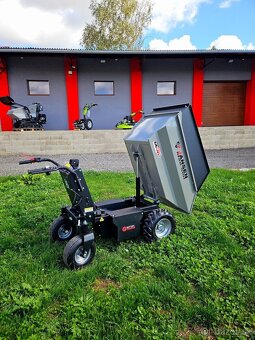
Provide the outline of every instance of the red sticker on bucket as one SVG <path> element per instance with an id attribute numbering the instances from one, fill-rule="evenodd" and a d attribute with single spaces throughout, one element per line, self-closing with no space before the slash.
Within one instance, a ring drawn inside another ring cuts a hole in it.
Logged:
<path id="1" fill-rule="evenodd" d="M 156 153 L 158 155 L 156 156 L 161 156 L 161 150 L 157 142 L 158 141 L 153 141 L 153 145 Z"/>

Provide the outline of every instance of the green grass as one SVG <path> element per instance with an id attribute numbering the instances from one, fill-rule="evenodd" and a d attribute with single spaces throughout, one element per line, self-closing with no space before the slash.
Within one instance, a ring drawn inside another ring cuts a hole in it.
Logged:
<path id="1" fill-rule="evenodd" d="M 139 240 L 128 241 L 117 245 L 111 240 L 97 240 L 97 254 L 92 264 L 80 271 L 70 271 L 64 268 L 62 261 L 63 244 L 50 244 L 48 237 L 48 228 L 52 220 L 59 215 L 61 206 L 69 203 L 60 178 L 57 174 L 49 176 L 0 177 L 1 198 L 0 211 L 0 339 L 173 339 L 177 338 L 200 339 L 208 337 L 221 339 L 255 337 L 255 316 L 254 312 L 255 298 L 255 256 L 255 171 L 244 172 L 221 170 L 213 170 L 198 195 L 191 215 L 186 215 L 173 211 L 177 224 L 176 233 L 169 238 L 149 245 Z M 135 179 L 132 174 L 86 172 L 86 178 L 95 201 L 116 197 L 127 197 L 134 194 Z"/>

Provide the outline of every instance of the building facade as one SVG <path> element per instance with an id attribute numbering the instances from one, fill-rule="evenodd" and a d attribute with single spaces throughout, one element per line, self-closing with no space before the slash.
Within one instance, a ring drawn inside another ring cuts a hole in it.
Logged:
<path id="1" fill-rule="evenodd" d="M 91 114 L 95 129 L 114 129 L 116 124 L 126 115 L 143 109 L 145 113 L 149 113 L 156 107 L 187 103 L 192 104 L 197 126 L 218 126 L 255 125 L 255 51 L 225 51 L 221 50 L 187 51 L 97 51 L 75 50 L 10 48 L 0 48 L 0 96 L 10 95 L 16 102 L 28 105 L 34 102 L 39 102 L 43 105 L 47 118 L 46 130 L 72 130 L 74 120 L 82 116 L 82 108 L 87 103 L 98 103 Z M 8 107 L 0 104 L 1 131 L 12 131 L 12 121 L 7 115 Z M 135 117 L 136 121 L 140 118 L 139 113 Z"/>

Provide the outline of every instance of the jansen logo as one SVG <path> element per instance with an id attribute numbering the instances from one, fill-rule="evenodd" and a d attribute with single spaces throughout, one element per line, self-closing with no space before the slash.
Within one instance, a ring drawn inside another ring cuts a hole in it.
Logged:
<path id="1" fill-rule="evenodd" d="M 129 226 L 123 226 L 122 228 L 122 232 L 125 232 L 130 231 L 135 229 L 137 227 L 135 225 L 131 225 Z"/>
<path id="2" fill-rule="evenodd" d="M 183 179 L 187 179 L 188 177 L 187 169 L 186 166 L 184 158 L 182 148 L 182 146 L 179 140 L 176 144 L 175 147 L 177 150 L 177 155 L 181 171 Z"/>

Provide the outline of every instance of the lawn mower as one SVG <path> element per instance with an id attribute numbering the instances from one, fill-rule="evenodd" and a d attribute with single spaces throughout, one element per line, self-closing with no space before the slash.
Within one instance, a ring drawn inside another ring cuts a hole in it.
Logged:
<path id="1" fill-rule="evenodd" d="M 10 106 L 11 106 L 12 110 L 11 108 L 7 113 L 7 115 L 11 117 L 13 121 L 14 128 L 20 129 L 25 128 L 31 129 L 33 128 L 42 129 L 44 124 L 46 123 L 46 116 L 43 112 L 42 114 L 43 108 L 43 106 L 39 103 L 34 103 L 28 106 L 25 106 L 21 104 L 16 103 L 11 97 L 7 96 L 4 97 L 0 97 L 0 102 L 5 105 Z"/>
<path id="2" fill-rule="evenodd" d="M 131 115 L 127 116 L 126 116 L 119 122 L 115 125 L 116 129 L 132 129 L 137 122 L 137 121 L 134 120 L 134 116 L 138 114 L 139 114 L 140 117 L 142 117 L 144 113 L 143 110 L 138 111 L 140 112 L 132 112 Z M 140 121 L 140 118 L 139 119 Z"/>
<path id="3" fill-rule="evenodd" d="M 86 104 L 83 109 L 83 118 L 78 120 L 75 120 L 74 122 L 74 126 L 76 129 L 83 130 L 91 130 L 93 127 L 93 122 L 90 117 L 90 109 L 93 107 L 99 105 L 97 104 Z"/>
<path id="4" fill-rule="evenodd" d="M 94 202 L 79 164 L 79 159 L 70 159 L 69 163 L 63 166 L 51 159 L 45 158 L 34 158 L 19 162 L 23 164 L 42 162 L 50 162 L 54 165 L 39 169 L 29 170 L 28 173 L 33 174 L 49 173 L 59 171 L 72 205 L 61 208 L 61 215 L 50 225 L 50 236 L 52 241 L 68 241 L 65 246 L 63 254 L 63 260 L 66 266 L 71 269 L 76 269 L 84 267 L 92 261 L 96 253 L 95 234 L 104 237 L 113 237 L 119 242 L 133 238 L 143 236 L 146 241 L 150 242 L 163 239 L 175 231 L 175 220 L 171 213 L 159 206 L 161 202 L 168 206 L 175 208 L 186 213 L 190 213 L 197 193 L 202 185 L 209 172 L 209 168 L 195 122 L 190 105 L 186 104 L 178 106 L 154 109 L 150 115 L 144 117 L 124 139 L 136 176 L 136 191 L 134 196 L 124 199 L 116 199 Z"/>

